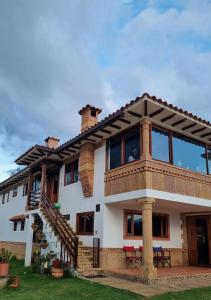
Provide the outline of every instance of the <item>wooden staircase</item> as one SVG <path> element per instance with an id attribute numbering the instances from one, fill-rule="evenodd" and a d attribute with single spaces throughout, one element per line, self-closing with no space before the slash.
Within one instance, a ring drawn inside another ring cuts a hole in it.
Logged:
<path id="1" fill-rule="evenodd" d="M 78 237 L 67 222 L 58 209 L 55 209 L 45 193 L 42 193 L 41 198 L 40 205 L 40 209 L 42 213 L 52 228 L 55 234 L 60 242 L 61 247 L 60 252 L 60 259 L 67 263 L 68 263 L 68 265 L 72 267 L 77 268 L 78 264 Z"/>

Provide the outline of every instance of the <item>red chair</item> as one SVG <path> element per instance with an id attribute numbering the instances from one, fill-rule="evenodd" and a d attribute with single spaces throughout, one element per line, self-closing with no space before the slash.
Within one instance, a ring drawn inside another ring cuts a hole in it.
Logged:
<path id="1" fill-rule="evenodd" d="M 130 264 L 130 266 L 135 266 L 136 264 L 136 251 L 134 247 L 135 246 L 123 246 L 123 251 L 125 252 L 126 266 L 127 268 Z"/>

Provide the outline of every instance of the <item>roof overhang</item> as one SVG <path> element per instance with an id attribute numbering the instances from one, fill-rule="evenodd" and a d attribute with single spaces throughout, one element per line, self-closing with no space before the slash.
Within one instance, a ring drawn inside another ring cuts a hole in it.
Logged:
<path id="1" fill-rule="evenodd" d="M 16 174 L 13 175 L 7 179 L 0 183 L 0 191 L 5 189 L 10 186 L 13 185 L 17 184 L 17 182 L 19 182 L 27 178 L 29 174 L 29 168 L 27 167 L 25 168 L 21 171 Z"/>
<path id="2" fill-rule="evenodd" d="M 17 215 L 10 218 L 9 220 L 14 222 L 17 221 L 22 221 L 26 219 L 27 217 L 28 219 L 28 215 L 20 214 L 22 215 Z"/>
<path id="3" fill-rule="evenodd" d="M 19 157 L 17 158 L 15 162 L 19 165 L 30 165 L 37 160 L 45 156 L 48 156 L 54 153 L 54 149 L 40 145 L 36 145 L 32 147 Z"/>

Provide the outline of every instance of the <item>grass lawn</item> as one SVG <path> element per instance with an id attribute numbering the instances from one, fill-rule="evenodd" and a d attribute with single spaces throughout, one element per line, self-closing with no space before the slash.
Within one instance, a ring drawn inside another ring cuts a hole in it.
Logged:
<path id="1" fill-rule="evenodd" d="M 124 300 L 128 299 L 132 300 L 145 299 L 138 295 L 125 291 L 101 285 L 80 279 L 75 279 L 53 280 L 47 276 L 32 273 L 30 268 L 23 268 L 23 262 L 17 262 L 12 265 L 11 272 L 12 274 L 20 276 L 21 282 L 20 287 L 16 290 L 4 289 L 0 291 L 0 300 L 58 300 L 69 300 L 73 299 L 77 300 L 84 299 L 103 299 L 115 300 L 119 299 Z M 164 295 L 153 297 L 150 299 L 159 300 L 191 300 L 196 299 L 211 300 L 211 287 L 207 288 L 197 289 L 176 293 L 169 293 Z"/>

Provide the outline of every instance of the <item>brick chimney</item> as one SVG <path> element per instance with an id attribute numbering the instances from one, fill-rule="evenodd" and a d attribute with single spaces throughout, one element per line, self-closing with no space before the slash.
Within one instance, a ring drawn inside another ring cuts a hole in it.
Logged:
<path id="1" fill-rule="evenodd" d="M 59 145 L 60 139 L 59 139 L 55 137 L 50 137 L 50 136 L 46 138 L 45 141 L 45 145 L 50 148 L 55 149 L 59 147 Z"/>
<path id="2" fill-rule="evenodd" d="M 95 107 L 88 104 L 79 111 L 79 113 L 81 116 L 81 132 L 83 132 L 87 129 L 93 126 L 98 123 L 98 116 L 101 112 L 101 109 Z"/>

